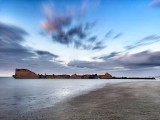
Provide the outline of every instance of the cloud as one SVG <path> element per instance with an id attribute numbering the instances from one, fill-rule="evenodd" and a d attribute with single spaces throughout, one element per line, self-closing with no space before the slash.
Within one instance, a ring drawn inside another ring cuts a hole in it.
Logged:
<path id="1" fill-rule="evenodd" d="M 89 22 L 85 24 L 85 28 L 83 29 L 88 30 L 89 30 L 93 28 L 97 23 L 97 21 L 96 21 L 89 23 Z"/>
<path id="2" fill-rule="evenodd" d="M 18 27 L 12 25 L 8 25 L 0 22 L 0 39 L 6 42 L 19 42 L 24 40 L 24 38 L 23 37 L 29 34 L 24 30 Z"/>
<path id="3" fill-rule="evenodd" d="M 43 10 L 46 18 L 46 20 L 41 22 L 41 27 L 47 31 L 49 32 L 53 32 L 62 31 L 63 28 L 68 26 L 72 23 L 74 19 L 79 18 L 79 16 L 82 16 L 86 11 L 88 7 L 88 3 L 87 2 L 83 2 L 80 7 L 72 8 L 74 7 L 69 7 L 62 13 L 57 12 L 52 3 L 46 4 L 43 6 Z"/>
<path id="4" fill-rule="evenodd" d="M 94 42 L 95 40 L 96 42 L 97 36 L 93 36 L 89 38 L 88 41 Z"/>
<path id="5" fill-rule="evenodd" d="M 31 49 L 28 48 L 23 46 L 22 44 L 25 40 L 24 37 L 29 34 L 24 30 L 21 28 L 15 26 L 2 23 L 0 23 L 0 39 L 1 37 L 0 44 L 1 42 L 0 49 L 0 54 L 1 58 L 0 62 L 1 64 L 6 63 L 10 63 L 14 64 L 15 61 L 17 61 L 28 58 L 33 57 L 34 55 Z"/>
<path id="6" fill-rule="evenodd" d="M 93 47 L 92 50 L 101 50 L 107 47 L 108 46 L 104 45 L 103 41 L 101 41 L 97 42 Z"/>
<path id="7" fill-rule="evenodd" d="M 107 31 L 105 35 L 104 36 L 103 41 L 110 41 L 110 42 L 121 37 L 123 34 L 124 33 L 117 33 L 119 34 L 115 33 L 112 29 L 108 31 Z"/>
<path id="8" fill-rule="evenodd" d="M 68 31 L 68 36 L 74 36 L 72 37 L 76 36 L 81 39 L 83 39 L 87 36 L 84 30 L 83 31 L 83 26 L 81 25 L 77 25 L 79 26 L 76 26 L 72 28 Z"/>
<path id="9" fill-rule="evenodd" d="M 6 76 L 14 74 L 15 67 L 16 68 L 24 68 L 29 69 L 36 72 L 36 73 L 45 74 L 43 73 L 52 74 L 60 74 L 64 73 L 68 74 L 72 74 L 76 72 L 82 72 L 80 73 L 86 72 L 89 70 L 88 69 L 69 67 L 67 67 L 62 64 L 61 64 L 55 60 L 53 60 L 59 57 L 59 56 L 55 54 L 51 53 L 47 51 L 39 50 L 35 50 L 26 46 L 24 46 L 25 38 L 28 33 L 23 29 L 17 26 L 1 23 L 0 26 L 0 70 L 1 75 Z M 6 72 L 4 74 L 4 71 L 8 71 Z M 2 32 L 5 34 L 1 34 Z"/>
<path id="10" fill-rule="evenodd" d="M 145 51 L 138 53 L 134 54 L 130 54 L 118 55 L 120 53 L 116 52 L 115 52 L 100 58 L 100 59 L 104 60 L 100 62 L 94 61 L 89 62 L 87 61 L 81 61 L 75 60 L 77 61 L 72 61 L 67 65 L 69 66 L 81 68 L 85 68 L 94 69 L 96 71 L 104 71 L 102 70 L 111 71 L 121 71 L 138 70 L 147 68 L 154 69 L 156 67 L 160 67 L 160 60 L 159 62 L 160 56 L 160 51 L 154 52 L 146 51 Z M 116 59 L 115 57 L 116 55 Z"/>
<path id="11" fill-rule="evenodd" d="M 63 29 L 61 28 L 69 25 L 70 25 L 72 18 L 71 16 L 55 16 L 55 17 L 51 19 L 50 17 L 49 19 L 49 16 L 47 21 L 42 21 L 41 23 L 41 27 L 45 29 L 45 30 L 49 32 L 53 32 L 59 30 Z"/>
<path id="12" fill-rule="evenodd" d="M 108 55 L 102 56 L 104 57 L 99 57 L 99 58 L 104 60 L 118 56 L 120 53 L 121 52 L 113 52 Z"/>
<path id="13" fill-rule="evenodd" d="M 0 43 L 0 55 L 4 61 L 8 58 L 13 58 L 8 60 L 22 59 L 26 57 L 27 56 L 32 56 L 33 54 L 29 49 L 24 47 L 24 46 L 20 45 L 25 41 L 24 37 L 29 34 L 24 30 L 21 28 L 11 25 L 6 24 L 4 23 L 0 23 L 0 40 L 1 38 Z"/>
<path id="14" fill-rule="evenodd" d="M 125 56 L 121 61 L 123 62 L 124 66 L 131 68 L 136 68 L 151 67 L 155 67 L 160 66 L 160 60 L 159 62 L 160 57 L 160 53 L 159 51 L 157 52 L 144 51 L 136 54 L 134 54 Z"/>
<path id="15" fill-rule="evenodd" d="M 69 63 L 68 64 L 69 67 L 85 68 L 87 69 L 87 68 L 91 70 L 93 70 L 97 72 L 108 71 L 108 72 L 115 69 L 113 68 L 116 67 L 121 67 L 117 65 L 120 65 L 114 60 L 108 60 L 110 59 L 103 61 L 102 62 L 92 61 L 80 61 L 78 60 L 72 61 Z"/>
<path id="16" fill-rule="evenodd" d="M 110 38 L 113 34 L 113 30 L 109 30 L 105 35 L 105 38 Z"/>
<path id="17" fill-rule="evenodd" d="M 15 45 L 14 47 L 10 47 L 6 48 L 8 47 L 4 48 L 0 48 L 0 52 L 1 56 L 2 58 L 8 57 L 12 56 L 10 57 L 15 57 L 15 59 L 25 59 L 27 55 L 28 58 L 28 56 L 31 57 L 32 57 L 33 53 L 28 49 L 26 49 L 26 48 L 19 45 Z M 2 56 L 6 56 L 4 57 L 2 57 Z"/>
<path id="18" fill-rule="evenodd" d="M 93 61 L 77 61 L 79 60 L 69 62 L 66 67 L 63 65 L 56 61 L 57 60 L 53 61 L 53 59 L 58 57 L 58 56 L 54 54 L 47 51 L 39 50 L 34 50 L 31 48 L 24 46 L 23 44 L 25 41 L 25 37 L 28 33 L 24 30 L 23 29 L 16 26 L 9 25 L 2 23 L 1 22 L 0 29 L 1 32 L 5 31 L 5 36 L 4 34 L 0 34 L 1 41 L 0 44 L 0 72 L 5 71 L 12 71 L 11 75 L 15 73 L 14 72 L 15 68 L 25 68 L 30 69 L 36 72 L 37 73 L 45 73 L 51 74 L 56 73 L 54 74 L 65 73 L 72 74 L 76 72 L 77 73 L 91 73 L 96 72 L 100 73 L 111 72 L 115 71 L 120 72 L 125 71 L 125 73 L 128 71 L 133 70 L 138 71 L 136 70 L 141 70 L 145 68 L 152 69 L 156 67 L 160 67 L 160 61 L 159 63 L 160 55 L 160 51 L 154 52 L 146 51 L 134 54 L 126 54 L 122 55 L 122 53 L 116 52 L 114 52 L 108 55 L 101 57 L 98 58 L 102 60 L 101 62 Z M 137 42 L 138 43 L 142 43 L 147 41 L 152 42 L 156 39 L 159 40 L 159 36 L 152 36 L 154 35 L 146 37 L 145 38 Z M 93 49 L 93 46 L 91 45 L 82 44 L 83 42 L 76 41 L 78 42 L 76 43 L 77 47 L 82 47 L 82 46 L 87 49 Z M 98 46 L 100 47 L 95 49 L 101 49 L 100 46 L 102 46 L 104 42 L 95 40 L 95 44 L 96 43 L 94 47 Z M 77 36 L 77 32 L 73 33 L 76 37 Z M 11 33 L 13 32 L 14 34 Z"/>
<path id="19" fill-rule="evenodd" d="M 152 0 L 152 2 L 150 4 L 151 7 L 159 7 L 160 5 L 160 0 Z"/>
<path id="20" fill-rule="evenodd" d="M 116 34 L 113 38 L 113 39 L 117 39 L 121 37 L 123 34 L 121 33 Z"/>
<path id="21" fill-rule="evenodd" d="M 55 58 L 58 58 L 58 55 L 53 54 L 47 51 L 38 50 L 36 51 L 35 51 L 38 55 L 40 58 L 47 59 L 51 60 Z"/>
<path id="22" fill-rule="evenodd" d="M 82 25 L 78 25 L 76 26 L 75 26 L 71 28 L 66 32 L 62 31 L 58 31 L 57 33 L 53 33 L 52 38 L 54 39 L 52 40 L 63 44 L 70 44 L 76 41 L 75 38 L 76 37 L 80 42 L 80 40 L 85 38 L 87 36 L 87 32 L 84 30 L 84 26 Z"/>
<path id="23" fill-rule="evenodd" d="M 47 51 L 37 50 L 36 52 L 37 54 L 43 56 L 47 56 L 45 55 L 56 57 L 54 58 L 58 57 L 58 56 Z"/>
<path id="24" fill-rule="evenodd" d="M 105 44 L 103 42 L 103 45 L 99 43 L 102 43 L 102 41 L 98 39 L 97 35 L 91 35 L 92 28 L 96 25 L 96 22 L 89 22 L 81 23 L 80 20 L 81 19 L 83 18 L 89 7 L 93 5 L 94 2 L 99 2 L 96 0 L 97 1 L 93 0 L 91 4 L 85 1 L 80 5 L 80 7 L 73 8 L 70 6 L 67 7 L 69 8 L 61 13 L 58 13 L 57 10 L 50 5 L 45 5 L 44 9 L 45 17 L 46 15 L 46 20 L 41 22 L 41 27 L 52 36 L 53 43 L 54 42 L 56 42 L 67 46 L 68 47 L 72 47 L 77 49 L 92 50 L 103 50 L 101 49 L 105 48 Z"/>
<path id="25" fill-rule="evenodd" d="M 74 61 L 70 61 L 72 62 L 68 63 L 68 67 L 69 66 L 80 68 L 90 68 L 88 69 L 96 68 L 96 62 L 80 61 L 76 60 Z"/>
<path id="26" fill-rule="evenodd" d="M 140 47 L 152 44 L 158 42 L 160 42 L 160 36 L 156 35 L 152 35 L 148 36 L 136 42 L 131 45 L 125 46 L 126 49 L 129 50 L 139 47 Z"/>
<path id="27" fill-rule="evenodd" d="M 35 70 L 35 72 L 39 72 L 40 73 L 46 70 L 49 71 L 49 70 L 46 69 L 50 69 L 52 68 L 52 70 L 50 70 L 50 73 L 54 68 L 55 70 L 55 68 L 59 70 L 65 68 L 60 64 L 51 60 L 58 57 L 58 56 L 47 51 L 37 50 L 33 50 L 33 49 L 23 45 L 23 44 L 25 41 L 25 36 L 29 34 L 23 29 L 19 27 L 2 23 L 0 23 L 0 64 L 0 72 L 5 71 L 9 71 L 7 72 L 13 71 L 9 74 L 13 74 L 15 68 L 25 68 L 33 70 Z"/>

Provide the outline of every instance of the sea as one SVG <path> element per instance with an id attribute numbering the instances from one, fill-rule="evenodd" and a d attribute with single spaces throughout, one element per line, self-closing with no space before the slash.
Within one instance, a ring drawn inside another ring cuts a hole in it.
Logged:
<path id="1" fill-rule="evenodd" d="M 114 84 L 131 81 L 146 81 L 144 80 L 131 80 L 115 79 L 111 80 L 109 79 L 105 80 L 101 79 L 15 79 L 11 77 L 4 77 L 6 78 L 1 77 L 0 80 L 0 113 L 11 113 L 12 111 L 16 111 L 21 113 L 25 113 L 26 112 L 49 107 L 53 107 L 55 104 L 79 95 L 82 94 L 88 93 L 90 91 L 98 89 L 108 85 Z"/>

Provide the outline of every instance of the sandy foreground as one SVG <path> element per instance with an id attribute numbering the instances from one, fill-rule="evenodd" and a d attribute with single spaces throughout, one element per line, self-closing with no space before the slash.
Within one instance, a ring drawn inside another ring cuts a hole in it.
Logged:
<path id="1" fill-rule="evenodd" d="M 66 102 L 60 103 L 59 103 L 54 107 L 47 108 L 32 112 L 30 112 L 16 116 L 16 118 L 10 118 L 8 115 L 8 119 L 23 120 L 160 120 L 160 82 L 151 82 L 147 81 L 149 82 L 133 82 L 121 83 L 104 87 L 95 91 L 76 97 Z"/>

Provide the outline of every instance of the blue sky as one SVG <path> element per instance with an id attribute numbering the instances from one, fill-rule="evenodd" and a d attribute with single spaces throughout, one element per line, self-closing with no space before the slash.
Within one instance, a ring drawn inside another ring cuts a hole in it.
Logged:
<path id="1" fill-rule="evenodd" d="M 76 73 L 80 74 L 93 73 L 103 74 L 108 72 L 115 76 L 155 76 L 159 75 L 160 68 L 160 64 L 159 60 L 160 56 L 160 51 L 159 47 L 160 43 L 160 32 L 159 30 L 160 26 L 159 22 L 160 18 L 160 0 L 75 0 L 0 0 L 0 67 L 0 76 L 9 76 L 14 74 L 14 68 L 26 68 L 35 71 L 35 72 L 44 74 L 45 72 L 49 74 L 53 73 L 58 74 L 72 74 Z"/>

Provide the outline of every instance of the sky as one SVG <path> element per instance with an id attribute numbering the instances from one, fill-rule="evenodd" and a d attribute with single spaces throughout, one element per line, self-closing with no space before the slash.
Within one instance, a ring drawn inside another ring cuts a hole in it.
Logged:
<path id="1" fill-rule="evenodd" d="M 10 76 L 14 74 L 16 68 L 26 68 L 40 74 L 86 74 L 102 74 L 109 73 L 115 76 L 129 76 L 133 77 L 142 76 L 160 76 L 160 30 L 159 32 L 160 24 L 160 0 L 0 0 L 0 76 Z"/>

